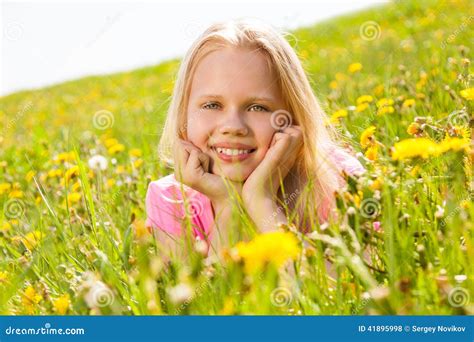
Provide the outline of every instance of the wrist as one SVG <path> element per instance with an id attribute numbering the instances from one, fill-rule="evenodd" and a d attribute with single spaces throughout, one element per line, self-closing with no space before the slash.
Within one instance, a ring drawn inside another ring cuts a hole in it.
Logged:
<path id="1" fill-rule="evenodd" d="M 246 208 L 247 212 L 256 225 L 260 232 L 274 231 L 274 230 L 278 229 L 279 224 L 287 224 L 288 222 L 283 208 L 278 206 L 275 201 L 268 197 L 259 199 L 255 198 L 251 203 L 246 203 Z"/>

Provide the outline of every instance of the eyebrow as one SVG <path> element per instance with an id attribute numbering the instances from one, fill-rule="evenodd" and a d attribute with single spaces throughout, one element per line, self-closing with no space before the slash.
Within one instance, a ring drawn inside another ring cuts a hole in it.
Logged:
<path id="1" fill-rule="evenodd" d="M 275 102 L 275 99 L 270 97 L 263 97 L 257 96 L 253 96 L 246 99 L 246 102 L 262 101 L 265 102 Z M 215 94 L 204 94 L 200 96 L 199 95 L 199 99 L 208 98 L 218 99 L 222 99 L 223 97 L 223 96 Z"/>

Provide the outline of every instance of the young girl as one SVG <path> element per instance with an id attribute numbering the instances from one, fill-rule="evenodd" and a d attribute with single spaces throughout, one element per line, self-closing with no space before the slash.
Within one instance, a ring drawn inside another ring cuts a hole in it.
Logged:
<path id="1" fill-rule="evenodd" d="M 161 158 L 174 166 L 174 173 L 150 183 L 147 194 L 147 226 L 152 228 L 160 241 L 171 249 L 175 248 L 186 230 L 185 217 L 190 218 L 192 236 L 216 248 L 226 244 L 225 238 L 228 234 L 232 206 L 236 207 L 237 199 L 260 233 L 276 229 L 279 224 L 288 224 L 288 217 L 282 208 L 282 204 L 291 209 L 290 216 L 298 228 L 305 231 L 315 223 L 327 220 L 334 203 L 334 192 L 344 185 L 342 173 L 353 174 L 365 171 L 360 163 L 336 144 L 334 136 L 325 125 L 326 117 L 313 92 L 307 77 L 295 52 L 284 38 L 271 28 L 246 21 L 234 21 L 211 26 L 195 41 L 182 61 L 160 143 Z"/>

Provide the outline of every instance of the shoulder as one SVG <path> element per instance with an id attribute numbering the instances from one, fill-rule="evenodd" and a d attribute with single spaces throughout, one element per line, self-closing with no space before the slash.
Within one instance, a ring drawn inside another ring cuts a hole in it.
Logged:
<path id="1" fill-rule="evenodd" d="M 345 173 L 349 175 L 353 175 L 357 176 L 360 175 L 366 171 L 365 169 L 356 157 L 348 150 L 344 148 L 337 146 L 333 146 L 330 150 L 330 154 L 331 158 L 338 170 Z"/>
<path id="2" fill-rule="evenodd" d="M 153 198 L 160 198 L 165 200 L 182 200 L 183 196 L 183 192 L 188 196 L 192 197 L 197 195 L 197 191 L 183 184 L 176 180 L 174 174 L 171 174 L 151 182 L 148 186 L 147 197 L 151 196 Z M 166 194 L 173 195 L 169 198 L 166 196 L 157 196 L 155 195 Z"/>
<path id="3" fill-rule="evenodd" d="M 150 182 L 146 196 L 147 226 L 156 227 L 170 233 L 179 235 L 182 231 L 182 222 L 188 214 L 194 226 L 193 230 L 195 235 L 205 238 L 204 234 L 208 234 L 212 224 L 213 216 L 210 200 L 206 196 L 176 180 L 173 173 L 157 180 Z"/>

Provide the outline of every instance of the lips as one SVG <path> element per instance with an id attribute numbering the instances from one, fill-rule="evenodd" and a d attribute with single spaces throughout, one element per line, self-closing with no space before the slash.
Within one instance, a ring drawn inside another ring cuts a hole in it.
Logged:
<path id="1" fill-rule="evenodd" d="M 257 149 L 249 145 L 238 143 L 222 143 L 217 143 L 211 146 L 211 148 L 222 161 L 227 162 L 242 161 L 250 157 Z"/>

